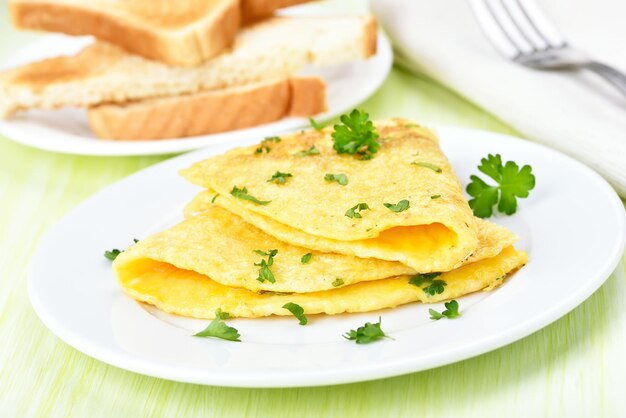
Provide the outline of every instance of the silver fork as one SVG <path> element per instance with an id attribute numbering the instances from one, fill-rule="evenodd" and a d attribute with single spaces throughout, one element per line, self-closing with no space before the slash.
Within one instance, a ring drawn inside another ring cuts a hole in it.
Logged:
<path id="1" fill-rule="evenodd" d="M 570 46 L 563 37 L 547 19 L 533 1 L 525 0 L 470 0 L 475 15 L 483 31 L 498 51 L 519 64 L 541 70 L 575 70 L 586 69 L 594 72 L 605 79 L 626 96 L 626 75 L 614 68 L 591 59 L 584 53 Z"/>

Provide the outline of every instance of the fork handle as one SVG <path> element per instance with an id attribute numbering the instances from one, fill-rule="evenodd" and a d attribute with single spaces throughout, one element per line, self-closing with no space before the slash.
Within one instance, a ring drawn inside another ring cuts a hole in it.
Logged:
<path id="1" fill-rule="evenodd" d="M 591 61 L 582 65 L 585 68 L 594 72 L 605 79 L 605 80 L 611 84 L 625 96 L 626 96 L 626 75 L 618 70 L 605 64 L 595 61 Z"/>

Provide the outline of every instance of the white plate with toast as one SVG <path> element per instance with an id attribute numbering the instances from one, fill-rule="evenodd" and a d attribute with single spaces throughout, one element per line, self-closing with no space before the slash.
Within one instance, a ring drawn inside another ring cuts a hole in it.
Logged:
<path id="1" fill-rule="evenodd" d="M 569 157 L 539 145 L 500 134 L 456 128 L 440 129 L 441 146 L 462 182 L 466 185 L 482 157 L 492 152 L 531 166 L 538 180 L 535 188 L 513 216 L 497 216 L 490 219 L 521 235 L 520 248 L 528 252 L 530 262 L 494 292 L 479 292 L 459 298 L 461 317 L 453 321 L 430 321 L 428 308 L 442 309 L 442 304 L 412 304 L 368 313 L 312 316 L 306 328 L 290 317 L 277 317 L 228 320 L 241 334 L 242 342 L 193 338 L 193 334 L 206 326 L 208 321 L 174 316 L 139 303 L 124 295 L 114 276 L 110 262 L 102 256 L 104 250 L 129 244 L 134 237 L 141 239 L 182 219 L 182 207 L 199 191 L 176 173 L 197 161 L 216 155 L 234 147 L 228 143 L 173 158 L 137 173 L 105 189 L 75 208 L 44 237 L 31 261 L 28 278 L 29 297 L 36 312 L 49 329 L 71 346 L 104 362 L 139 373 L 184 382 L 237 387 L 279 387 L 339 384 L 381 378 L 437 367 L 484 353 L 522 338 L 560 318 L 592 294 L 612 272 L 623 254 L 626 231 L 624 208 L 614 191 L 598 174 Z M 392 338 L 361 346 L 342 338 L 343 333 L 368 321 L 376 322 L 380 315 L 385 332 Z"/>
<path id="2" fill-rule="evenodd" d="M 74 154 L 108 156 L 144 155 L 177 153 L 209 146 L 246 141 L 256 141 L 261 138 L 310 125 L 308 119 L 303 117 L 288 117 L 269 123 L 249 128 L 213 134 L 183 138 L 151 140 L 108 140 L 97 138 L 90 128 L 86 109 L 65 107 L 58 110 L 31 110 L 20 113 L 6 120 L 0 120 L 0 133 L 10 139 L 26 145 L 50 151 Z M 393 56 L 389 40 L 379 32 L 376 55 L 366 60 L 349 62 L 328 67 L 308 67 L 302 72 L 306 75 L 318 75 L 325 81 L 327 110 L 315 116 L 316 120 L 323 121 L 333 118 L 357 106 L 377 90 L 385 80 L 391 68 Z M 1 66 L 9 68 L 51 57 L 74 54 L 92 42 L 91 38 L 55 34 L 45 36 L 23 48 Z M 303 15 L 320 13 L 325 8 L 311 5 L 301 9 Z"/>

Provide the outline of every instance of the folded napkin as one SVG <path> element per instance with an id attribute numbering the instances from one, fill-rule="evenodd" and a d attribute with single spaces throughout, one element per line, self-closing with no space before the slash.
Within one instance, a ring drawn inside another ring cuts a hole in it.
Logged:
<path id="1" fill-rule="evenodd" d="M 425 73 L 502 119 L 527 137 L 564 152 L 587 164 L 607 179 L 622 197 L 626 197 L 626 99 L 595 75 L 583 72 L 574 73 L 538 71 L 520 66 L 499 55 L 484 36 L 473 15 L 469 2 L 460 0 L 371 0 L 371 7 L 394 42 L 398 60 L 410 69 Z M 626 27 L 623 23 L 626 15 L 626 3 L 613 0 L 570 0 L 566 2 L 544 0 L 540 5 L 570 42 L 599 60 L 626 71 Z"/>

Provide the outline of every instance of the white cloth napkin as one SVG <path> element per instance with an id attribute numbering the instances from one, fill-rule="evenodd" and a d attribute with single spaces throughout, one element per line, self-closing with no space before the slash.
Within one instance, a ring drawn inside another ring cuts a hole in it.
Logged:
<path id="1" fill-rule="evenodd" d="M 587 73 L 544 72 L 526 68 L 513 63 L 497 53 L 484 36 L 474 17 L 469 3 L 463 0 L 371 0 L 372 9 L 393 41 L 401 63 L 413 70 L 424 72 L 505 121 L 525 136 L 566 153 L 587 164 L 607 179 L 622 197 L 626 197 L 626 99 L 595 75 Z M 626 0 L 543 0 L 540 5 L 570 43 L 592 55 L 597 59 L 626 72 Z"/>

